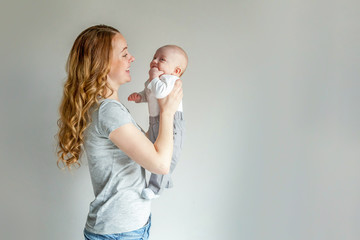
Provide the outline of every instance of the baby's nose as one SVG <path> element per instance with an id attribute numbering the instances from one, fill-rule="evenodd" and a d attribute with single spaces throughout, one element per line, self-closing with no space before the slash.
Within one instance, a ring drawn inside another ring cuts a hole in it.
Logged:
<path id="1" fill-rule="evenodd" d="M 156 67 L 157 62 L 154 60 L 153 60 L 150 65 L 152 67 Z"/>

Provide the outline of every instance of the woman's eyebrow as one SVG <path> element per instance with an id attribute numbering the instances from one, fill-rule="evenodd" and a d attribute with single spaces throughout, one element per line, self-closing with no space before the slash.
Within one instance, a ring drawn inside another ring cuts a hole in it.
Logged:
<path id="1" fill-rule="evenodd" d="M 125 47 L 124 48 L 121 52 L 122 52 L 128 48 L 127 46 Z"/>

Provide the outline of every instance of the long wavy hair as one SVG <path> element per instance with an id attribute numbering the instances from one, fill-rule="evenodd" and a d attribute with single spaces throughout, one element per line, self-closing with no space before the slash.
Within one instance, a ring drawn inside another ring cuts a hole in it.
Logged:
<path id="1" fill-rule="evenodd" d="M 99 105 L 99 98 L 106 98 L 111 95 L 113 91 L 107 82 L 107 75 L 110 71 L 112 51 L 112 39 L 119 31 L 112 27 L 104 25 L 97 25 L 85 29 L 76 39 L 69 54 L 66 64 L 67 79 L 65 80 L 63 95 L 59 109 L 60 117 L 57 122 L 59 129 L 57 135 L 57 167 L 61 163 L 66 167 L 71 170 L 72 166 L 81 167 L 80 161 L 84 139 L 83 133 L 91 122 L 91 115 L 89 111 L 93 103 Z"/>

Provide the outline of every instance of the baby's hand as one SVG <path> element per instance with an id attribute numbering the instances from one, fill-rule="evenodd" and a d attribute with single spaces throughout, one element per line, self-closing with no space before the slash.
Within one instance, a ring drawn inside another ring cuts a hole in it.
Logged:
<path id="1" fill-rule="evenodd" d="M 163 74 L 165 73 L 161 71 L 160 72 L 158 68 L 154 67 L 150 69 L 149 72 L 149 77 L 150 81 L 153 80 L 153 79 L 158 77 L 162 75 Z"/>
<path id="2" fill-rule="evenodd" d="M 136 93 L 132 93 L 130 96 L 129 94 L 128 101 L 135 101 L 137 103 L 141 102 L 142 97 L 141 96 L 140 94 Z"/>

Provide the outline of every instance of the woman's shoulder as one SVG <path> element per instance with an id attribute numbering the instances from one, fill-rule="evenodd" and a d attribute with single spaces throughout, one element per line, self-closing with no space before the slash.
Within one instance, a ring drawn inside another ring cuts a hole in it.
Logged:
<path id="1" fill-rule="evenodd" d="M 113 104 L 121 106 L 122 104 L 121 105 L 120 101 L 113 99 L 101 99 L 100 101 L 99 99 L 100 106 L 105 106 L 111 104 L 109 105 Z"/>
<path id="2" fill-rule="evenodd" d="M 100 101 L 99 112 L 99 113 L 105 111 L 111 110 L 116 111 L 121 111 L 127 114 L 129 114 L 129 112 L 127 108 L 120 102 L 116 100 L 112 99 L 104 99 Z"/>
<path id="3" fill-rule="evenodd" d="M 119 101 L 111 99 L 105 99 L 100 102 L 100 104 L 97 115 L 97 126 L 99 130 L 99 132 L 108 136 L 110 133 L 112 131 L 119 127 L 128 123 L 134 123 L 133 119 L 126 107 L 122 105 Z"/>

